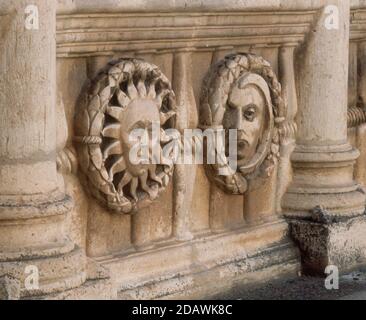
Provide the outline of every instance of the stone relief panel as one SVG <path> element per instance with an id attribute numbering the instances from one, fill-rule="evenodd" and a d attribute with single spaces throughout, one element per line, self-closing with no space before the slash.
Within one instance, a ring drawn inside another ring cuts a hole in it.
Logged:
<path id="1" fill-rule="evenodd" d="M 140 59 L 126 58 L 111 62 L 96 76 L 83 100 L 82 105 L 75 118 L 75 142 L 80 168 L 83 174 L 84 184 L 89 192 L 103 205 L 116 212 L 123 213 L 132 213 L 150 204 L 167 187 L 173 172 L 173 165 L 168 163 L 155 164 L 151 161 L 137 164 L 130 160 L 129 154 L 133 145 L 129 136 L 132 130 L 137 129 L 145 130 L 151 136 L 154 124 L 159 125 L 160 145 L 169 142 L 169 138 L 164 131 L 175 126 L 175 97 L 168 79 L 156 66 Z M 151 145 L 149 143 L 149 161 L 152 155 Z"/>
<path id="2" fill-rule="evenodd" d="M 225 157 L 228 157 L 229 129 L 237 129 L 237 150 L 236 154 L 237 164 L 237 171 L 228 175 L 221 175 L 218 171 L 227 165 L 228 161 L 219 164 L 206 164 L 206 171 L 209 178 L 219 187 L 226 192 L 232 194 L 243 194 L 248 188 L 248 180 L 271 175 L 279 156 L 280 134 L 280 127 L 285 119 L 285 105 L 281 97 L 281 86 L 269 63 L 259 56 L 253 54 L 242 53 L 227 55 L 224 59 L 212 66 L 204 81 L 200 104 L 200 126 L 205 129 L 224 130 L 225 134 Z"/>

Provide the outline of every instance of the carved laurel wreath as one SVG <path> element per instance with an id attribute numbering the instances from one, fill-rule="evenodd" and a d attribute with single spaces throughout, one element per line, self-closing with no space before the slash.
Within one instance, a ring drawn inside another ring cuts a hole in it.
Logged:
<path id="1" fill-rule="evenodd" d="M 175 97 L 169 81 L 156 66 L 142 60 L 129 58 L 111 62 L 99 73 L 90 86 L 79 112 L 76 117 L 76 134 L 75 141 L 81 170 L 84 174 L 86 187 L 92 195 L 108 208 L 121 213 L 131 213 L 144 206 L 157 197 L 159 193 L 168 185 L 174 167 L 170 164 L 156 164 L 146 165 L 144 171 L 136 175 L 129 170 L 128 160 L 124 152 L 120 134 L 121 126 L 121 119 L 128 108 L 132 108 L 131 103 L 139 99 L 153 101 L 158 110 L 160 117 L 161 137 L 166 137 L 163 130 L 173 127 L 174 123 L 172 118 L 175 114 Z"/>
<path id="2" fill-rule="evenodd" d="M 223 129 L 222 123 L 228 100 L 229 94 L 235 82 L 246 73 L 253 73 L 262 77 L 268 85 L 270 91 L 271 101 L 270 110 L 271 115 L 268 126 L 268 135 L 257 149 L 257 153 L 246 167 L 239 167 L 237 173 L 227 176 L 219 175 L 219 170 L 223 166 L 218 164 L 210 165 L 206 165 L 206 171 L 210 179 L 226 192 L 234 194 L 243 194 L 247 189 L 247 179 L 252 179 L 259 176 L 270 176 L 279 156 L 280 130 L 281 123 L 285 120 L 285 105 L 281 96 L 281 86 L 276 76 L 269 63 L 261 57 L 251 54 L 243 53 L 228 55 L 212 67 L 204 80 L 200 104 L 200 124 L 202 128 Z"/>

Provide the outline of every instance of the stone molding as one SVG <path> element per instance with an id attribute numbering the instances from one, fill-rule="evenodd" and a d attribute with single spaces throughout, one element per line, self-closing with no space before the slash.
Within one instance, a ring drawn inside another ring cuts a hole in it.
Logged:
<path id="1" fill-rule="evenodd" d="M 213 51 L 216 47 L 245 45 L 254 46 L 278 46 L 291 43 L 297 45 L 303 42 L 310 29 L 316 14 L 315 10 L 299 11 L 262 11 L 252 12 L 244 11 L 199 13 L 195 12 L 123 13 L 85 13 L 59 14 L 57 18 L 57 57 L 76 57 L 106 55 L 112 55 L 117 51 L 139 51 L 155 53 L 173 52 L 182 48 L 200 51 Z"/>
<path id="2" fill-rule="evenodd" d="M 218 0 L 197 1 L 175 0 L 141 0 L 137 2 L 133 1 L 117 0 L 106 0 L 102 2 L 98 0 L 91 0 L 87 1 L 81 0 L 58 0 L 58 13 L 62 14 L 67 13 L 102 12 L 139 12 L 143 11 L 154 12 L 208 12 L 224 12 L 236 10 L 239 11 L 272 11 L 287 10 L 292 11 L 308 9 L 320 9 L 331 0 L 320 0 L 308 2 L 301 0 L 247 0 L 243 2 L 235 0 L 225 0 L 225 2 Z M 365 0 L 351 0 L 351 4 L 353 8 L 366 7 Z"/>
<path id="3" fill-rule="evenodd" d="M 351 14 L 350 35 L 350 40 L 353 41 L 359 42 L 360 41 L 365 41 L 366 39 L 366 8 L 359 8 L 351 10 Z"/>

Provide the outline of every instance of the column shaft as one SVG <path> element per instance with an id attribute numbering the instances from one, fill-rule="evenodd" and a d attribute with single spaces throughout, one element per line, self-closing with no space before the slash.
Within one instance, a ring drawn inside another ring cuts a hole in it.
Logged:
<path id="1" fill-rule="evenodd" d="M 192 86 L 191 67 L 191 52 L 187 51 L 183 51 L 174 53 L 173 81 L 172 86 L 177 98 L 177 129 L 181 132 L 182 138 L 184 135 L 184 129 L 192 128 L 196 128 L 198 124 L 198 117 L 196 104 Z M 191 240 L 193 236 L 190 229 L 190 223 L 192 215 L 191 210 L 192 199 L 194 190 L 193 189 L 196 177 L 196 167 L 192 164 L 176 164 L 174 171 L 174 206 L 173 229 L 173 234 L 175 238 L 182 241 Z"/>
<path id="2" fill-rule="evenodd" d="M 286 119 L 282 126 L 281 133 L 280 158 L 278 172 L 278 178 L 276 192 L 276 211 L 279 212 L 282 210 L 281 205 L 281 200 L 287 189 L 292 179 L 292 170 L 290 157 L 295 147 L 295 138 L 297 129 L 295 119 L 298 109 L 294 64 L 294 54 L 295 46 L 290 44 L 280 48 L 279 53 L 279 75 L 282 87 L 283 98 L 286 106 L 287 106 Z"/>
<path id="3" fill-rule="evenodd" d="M 58 292 L 78 286 L 84 282 L 86 277 L 84 270 L 86 261 L 82 254 L 67 237 L 65 229 L 66 214 L 72 209 L 72 201 L 59 186 L 56 165 L 56 141 L 55 108 L 56 86 L 56 0 L 22 0 L 8 4 L 11 17 L 7 32 L 3 35 L 4 45 L 0 53 L 0 166 L 0 273 L 9 274 L 20 280 L 21 297 L 38 296 Z M 26 286 L 26 268 L 30 265 L 37 267 L 39 274 L 39 286 L 30 288 Z"/>
<path id="4" fill-rule="evenodd" d="M 295 172 L 294 179 L 284 199 L 284 206 L 291 210 L 292 214 L 309 215 L 309 210 L 320 204 L 333 212 L 348 214 L 351 207 L 353 212 L 361 213 L 364 209 L 364 196 L 358 190 L 358 186 L 353 178 L 353 165 L 359 154 L 347 141 L 347 89 L 348 70 L 347 63 L 348 59 L 349 5 L 348 1 L 333 1 L 338 6 L 340 15 L 339 30 L 329 30 L 324 26 L 327 15 L 323 12 L 316 27 L 316 32 L 313 32 L 304 51 L 299 54 L 298 83 L 299 108 L 297 116 L 298 131 L 296 148 L 292 156 L 292 162 Z"/>
<path id="5" fill-rule="evenodd" d="M 292 156 L 292 163 L 294 171 L 293 181 L 283 199 L 283 206 L 290 221 L 292 234 L 301 249 L 304 271 L 309 273 L 324 274 L 325 267 L 330 264 L 335 264 L 341 269 L 346 269 L 355 264 L 360 252 L 365 255 L 364 244 L 355 242 L 350 237 L 350 229 L 364 223 L 365 197 L 354 180 L 354 164 L 359 154 L 347 141 L 347 108 L 349 37 L 350 5 L 348 0 L 324 1 L 325 6 L 320 11 L 320 17 L 309 37 L 306 46 L 297 57 L 298 65 L 298 98 L 299 108 L 297 116 L 298 131 L 296 148 Z M 327 4 L 338 7 L 335 19 L 339 18 L 338 28 L 329 28 L 329 14 L 326 8 Z"/>

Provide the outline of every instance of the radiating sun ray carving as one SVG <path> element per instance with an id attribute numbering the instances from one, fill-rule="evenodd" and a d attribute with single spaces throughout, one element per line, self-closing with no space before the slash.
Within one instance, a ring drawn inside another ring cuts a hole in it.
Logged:
<path id="1" fill-rule="evenodd" d="M 152 154 L 157 151 L 161 155 L 163 145 L 171 140 L 165 132 L 166 129 L 174 127 L 175 106 L 175 97 L 168 80 L 156 66 L 139 59 L 122 59 L 108 65 L 97 77 L 91 87 L 86 106 L 79 113 L 76 119 L 76 132 L 78 136 L 74 138 L 78 143 L 78 153 L 81 160 L 81 168 L 88 178 L 88 187 L 93 189 L 91 193 L 113 210 L 125 213 L 129 213 L 157 198 L 160 192 L 167 186 L 173 171 L 173 165 L 152 163 Z M 160 139 L 154 148 L 150 142 L 148 149 L 149 162 L 136 164 L 130 158 L 130 153 L 132 146 L 129 135 L 133 129 L 144 129 L 151 141 L 153 126 L 158 127 Z"/>

